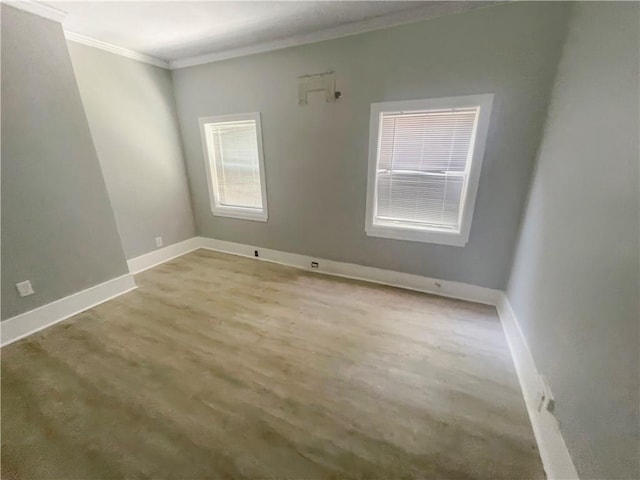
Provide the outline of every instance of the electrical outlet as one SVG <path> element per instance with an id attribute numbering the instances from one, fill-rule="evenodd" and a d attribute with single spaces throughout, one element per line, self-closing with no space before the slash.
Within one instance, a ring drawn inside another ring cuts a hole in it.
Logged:
<path id="1" fill-rule="evenodd" d="M 16 284 L 16 287 L 20 296 L 21 297 L 25 297 L 31 295 L 35 293 L 29 280 L 26 281 L 20 282 Z"/>
<path id="2" fill-rule="evenodd" d="M 156 247 L 162 247 L 163 245 L 163 241 L 162 237 L 156 237 L 155 240 Z"/>
<path id="3" fill-rule="evenodd" d="M 258 250 L 254 250 L 254 255 L 255 257 L 259 257 L 259 253 Z"/>
<path id="4" fill-rule="evenodd" d="M 319 268 L 319 263 L 314 261 L 312 261 L 311 264 L 311 268 L 315 268 L 315 269 Z"/>

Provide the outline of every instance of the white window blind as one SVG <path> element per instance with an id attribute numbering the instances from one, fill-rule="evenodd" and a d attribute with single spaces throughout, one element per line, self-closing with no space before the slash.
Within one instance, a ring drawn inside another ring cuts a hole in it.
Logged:
<path id="1" fill-rule="evenodd" d="M 216 186 L 218 203 L 221 205 L 248 208 L 262 209 L 262 199 L 259 160 L 257 144 L 256 124 L 254 120 L 218 123 L 209 126 L 213 151 L 214 174 Z"/>
<path id="2" fill-rule="evenodd" d="M 460 230 L 464 198 L 474 146 L 475 135 L 480 107 L 458 108 L 395 112 L 381 112 L 379 119 L 378 150 L 375 180 L 376 185 L 374 225 L 404 226 L 409 228 L 446 230 L 455 232 Z"/>
<path id="3" fill-rule="evenodd" d="M 210 190 L 212 214 L 245 219 L 267 221 L 264 170 L 261 138 L 260 117 L 258 113 L 201 118 L 200 121 Z"/>

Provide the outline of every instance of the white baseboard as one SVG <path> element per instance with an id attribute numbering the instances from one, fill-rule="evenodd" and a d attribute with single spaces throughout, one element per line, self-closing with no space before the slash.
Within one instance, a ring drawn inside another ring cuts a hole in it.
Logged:
<path id="1" fill-rule="evenodd" d="M 133 275 L 127 274 L 84 290 L 8 319 L 0 323 L 0 343 L 2 347 L 35 333 L 79 313 L 132 290 L 137 288 Z"/>
<path id="2" fill-rule="evenodd" d="M 258 250 L 260 256 L 256 259 L 295 267 L 314 272 L 403 288 L 436 295 L 492 305 L 496 305 L 501 293 L 501 291 L 458 282 L 447 281 L 411 274 L 348 263 L 333 261 L 305 255 L 290 253 L 215 239 L 200 237 L 200 248 L 254 258 L 254 251 Z M 318 268 L 311 268 L 311 262 L 318 262 Z"/>
<path id="3" fill-rule="evenodd" d="M 195 237 L 129 260 L 128 264 L 131 274 L 117 278 L 4 321 L 0 325 L 1 346 L 4 346 L 106 301 L 136 288 L 132 274 L 140 272 L 197 249 L 202 248 L 242 256 L 254 258 L 254 251 L 258 250 L 260 256 L 256 259 L 295 267 L 310 271 L 393 286 L 448 297 L 496 306 L 513 359 L 529 416 L 548 480 L 578 480 L 578 475 L 554 416 L 546 410 L 539 412 L 537 406 L 540 383 L 540 377 L 532 355 L 507 297 L 503 291 L 457 282 L 447 281 L 416 275 L 308 256 L 202 237 Z M 318 268 L 311 268 L 311 262 L 318 262 Z"/>
<path id="4" fill-rule="evenodd" d="M 514 363 L 542 461 L 548 480 L 577 480 L 579 477 L 559 428 L 556 417 L 545 409 L 538 411 L 538 403 L 540 388 L 540 376 L 527 342 L 507 297 L 502 291 L 497 308 Z"/>
<path id="5" fill-rule="evenodd" d="M 549 480 L 578 480 L 578 475 L 558 426 L 556 418 L 546 410 L 539 412 L 537 406 L 540 383 L 540 377 L 528 345 L 506 296 L 503 291 L 457 282 L 445 281 L 416 275 L 353 264 L 334 261 L 231 242 L 202 237 L 199 244 L 202 248 L 254 258 L 254 251 L 258 249 L 259 255 L 257 259 L 296 267 L 315 272 L 399 287 L 407 289 L 496 306 L 513 359 L 542 461 Z M 312 261 L 319 263 L 318 269 L 310 267 Z"/>
<path id="6" fill-rule="evenodd" d="M 127 261 L 130 273 L 136 274 L 197 249 L 201 247 L 201 237 L 194 237 L 148 253 L 134 258 Z"/>

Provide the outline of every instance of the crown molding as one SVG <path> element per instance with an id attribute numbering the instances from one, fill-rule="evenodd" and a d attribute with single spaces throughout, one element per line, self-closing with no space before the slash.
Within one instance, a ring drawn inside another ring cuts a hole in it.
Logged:
<path id="1" fill-rule="evenodd" d="M 164 60 L 148 55 L 121 47 L 105 42 L 83 35 L 65 30 L 64 34 L 67 40 L 93 47 L 135 60 L 167 69 L 169 68 L 169 63 Z"/>
<path id="2" fill-rule="evenodd" d="M 119 55 L 139 61 L 147 63 L 167 69 L 169 68 L 169 63 L 161 59 L 95 39 L 87 36 L 65 30 L 64 33 L 67 40 L 72 41 L 107 51 Z M 0 0 L 0 3 L 61 23 L 62 23 L 68 13 L 43 3 L 32 0 Z"/>
<path id="3" fill-rule="evenodd" d="M 388 15 L 381 16 L 337 26 L 305 34 L 297 35 L 273 41 L 260 43 L 244 47 L 236 48 L 169 61 L 169 68 L 173 70 L 210 63 L 245 56 L 344 37 L 405 24 L 419 22 L 427 19 L 461 12 L 472 9 L 494 5 L 502 1 L 455 1 L 451 2 L 443 1 L 433 3 L 417 8 L 413 8 Z"/>
<path id="4" fill-rule="evenodd" d="M 177 69 L 200 65 L 240 57 L 350 36 L 362 33 L 425 20 L 431 18 L 457 13 L 472 9 L 495 5 L 504 1 L 471 1 L 437 1 L 417 8 L 413 8 L 388 15 L 381 16 L 317 31 L 237 48 L 233 48 L 211 53 L 188 57 L 169 61 L 112 44 L 70 31 L 63 31 L 67 40 L 93 47 L 135 60 L 167 69 Z M 5 4 L 54 21 L 62 22 L 66 16 L 66 12 L 34 0 L 0 0 L 0 3 Z"/>
<path id="5" fill-rule="evenodd" d="M 45 4 L 30 0 L 2 0 L 1 3 L 36 15 L 41 17 L 61 23 L 67 15 L 67 12 L 58 9 Z"/>

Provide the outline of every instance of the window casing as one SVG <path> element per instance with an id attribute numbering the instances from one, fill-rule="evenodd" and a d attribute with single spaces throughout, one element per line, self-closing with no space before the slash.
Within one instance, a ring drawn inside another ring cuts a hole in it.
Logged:
<path id="1" fill-rule="evenodd" d="M 259 221 L 267 221 L 268 216 L 265 175 L 260 117 L 259 113 L 242 114 L 207 117 L 199 119 L 211 206 L 212 215 Z"/>
<path id="2" fill-rule="evenodd" d="M 387 238 L 459 246 L 464 246 L 468 241 L 493 99 L 492 94 L 371 104 L 366 235 Z"/>

